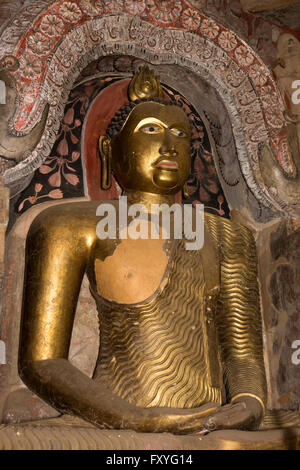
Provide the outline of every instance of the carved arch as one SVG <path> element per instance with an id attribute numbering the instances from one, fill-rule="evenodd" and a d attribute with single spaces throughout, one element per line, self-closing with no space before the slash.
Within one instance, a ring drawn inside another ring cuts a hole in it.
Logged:
<path id="1" fill-rule="evenodd" d="M 254 51 L 234 33 L 180 0 L 173 1 L 176 8 L 173 15 L 157 16 L 151 6 L 154 1 L 148 0 L 146 9 L 138 15 L 131 16 L 125 2 L 113 0 L 104 4 L 96 2 L 104 7 L 98 11 L 84 9 L 91 3 L 87 0 L 78 0 L 71 2 L 60 1 L 55 2 L 43 1 L 44 9 L 26 32 L 23 30 L 14 47 L 2 47 L 1 53 L 11 53 L 20 60 L 19 70 L 11 72 L 16 81 L 19 94 L 18 105 L 13 119 L 10 123 L 10 132 L 19 135 L 27 134 L 39 121 L 45 106 L 49 104 L 48 116 L 44 132 L 36 148 L 19 164 L 5 172 L 4 177 L 6 185 L 12 185 L 38 168 L 47 156 L 54 142 L 68 94 L 81 70 L 90 62 L 101 56 L 111 54 L 130 54 L 156 64 L 178 64 L 191 70 L 203 78 L 218 91 L 228 110 L 235 138 L 240 167 L 249 187 L 257 199 L 267 207 L 282 210 L 285 204 L 268 191 L 262 180 L 259 167 L 259 144 L 270 139 L 276 146 L 276 139 L 285 122 L 283 115 L 284 106 L 279 92 L 269 70 Z M 280 155 L 279 164 L 287 174 L 293 171 L 293 163 L 288 150 Z M 50 14 L 57 19 L 56 37 L 49 36 L 49 21 Z M 193 16 L 187 16 L 188 10 L 193 12 Z M 109 10 L 114 4 L 117 10 Z M 68 5 L 74 6 L 66 12 Z"/>

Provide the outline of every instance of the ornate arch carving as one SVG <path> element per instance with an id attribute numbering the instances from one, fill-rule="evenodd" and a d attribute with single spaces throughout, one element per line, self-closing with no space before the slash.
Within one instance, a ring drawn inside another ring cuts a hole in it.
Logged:
<path id="1" fill-rule="evenodd" d="M 178 64 L 191 70 L 203 78 L 218 91 L 228 110 L 236 142 L 237 152 L 241 169 L 249 187 L 257 199 L 267 207 L 282 210 L 286 205 L 268 191 L 262 180 L 259 167 L 259 147 L 262 142 L 270 140 L 277 156 L 278 163 L 287 175 L 294 172 L 293 162 L 287 146 L 280 148 L 278 136 L 285 121 L 283 115 L 284 105 L 271 73 L 256 53 L 237 35 L 183 0 L 172 0 L 173 9 L 154 0 L 143 0 L 139 2 L 116 0 L 98 0 L 92 3 L 88 0 L 65 1 L 61 0 L 54 2 L 43 0 L 38 8 L 31 5 L 18 17 L 19 30 L 16 24 L 9 25 L 2 35 L 3 44 L 0 50 L 0 56 L 14 55 L 20 62 L 18 70 L 9 72 L 15 79 L 19 97 L 15 114 L 9 125 L 10 132 L 19 135 L 27 135 L 41 118 L 45 106 L 49 103 L 49 111 L 44 131 L 38 146 L 20 163 L 4 173 L 5 184 L 10 185 L 31 173 L 40 166 L 49 153 L 56 136 L 68 94 L 81 70 L 91 61 L 101 56 L 117 53 L 131 55 L 145 59 L 153 63 Z M 31 26 L 24 28 L 24 21 L 28 25 L 31 14 Z"/>

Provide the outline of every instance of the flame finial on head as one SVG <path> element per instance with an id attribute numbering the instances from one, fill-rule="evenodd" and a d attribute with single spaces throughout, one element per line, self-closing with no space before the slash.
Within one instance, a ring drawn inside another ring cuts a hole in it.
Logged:
<path id="1" fill-rule="evenodd" d="M 130 83 L 128 90 L 129 99 L 132 101 L 145 98 L 163 98 L 163 91 L 160 82 L 160 78 L 155 76 L 153 71 L 148 68 L 148 66 L 142 66 L 136 71 L 132 80 Z"/>

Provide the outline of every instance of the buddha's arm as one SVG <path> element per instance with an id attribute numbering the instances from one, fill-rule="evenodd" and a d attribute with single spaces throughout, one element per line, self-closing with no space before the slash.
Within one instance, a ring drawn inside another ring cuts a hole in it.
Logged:
<path id="1" fill-rule="evenodd" d="M 263 353 L 262 328 L 259 293 L 257 277 L 257 263 L 255 243 L 251 233 L 245 227 L 239 227 L 239 233 L 235 225 L 231 228 L 226 223 L 223 230 L 223 249 L 221 265 L 221 290 L 220 307 L 218 317 L 218 326 L 225 370 L 226 383 L 228 396 L 232 402 L 241 394 L 255 395 L 264 407 L 266 400 L 266 383 Z"/>
<path id="2" fill-rule="evenodd" d="M 68 362 L 68 353 L 75 311 L 81 283 L 95 239 L 95 225 L 91 224 L 83 208 L 76 217 L 54 210 L 49 214 L 39 216 L 32 226 L 27 240 L 26 257 L 26 271 L 19 365 L 20 375 L 29 388 L 52 406 L 63 412 L 77 415 L 97 425 L 120 429 L 134 429 L 138 431 L 170 431 L 177 432 L 182 425 L 183 432 L 190 424 L 199 429 L 203 420 L 212 410 L 208 405 L 202 409 L 192 410 L 148 409 L 140 408 L 123 400 L 92 380 Z"/>
<path id="3" fill-rule="evenodd" d="M 217 322 L 227 396 L 228 401 L 233 404 L 222 407 L 225 418 L 222 425 L 215 427 L 233 427 L 250 428 L 258 425 L 263 415 L 266 401 L 266 383 L 263 353 L 262 328 L 260 310 L 259 294 L 257 278 L 257 264 L 255 243 L 251 233 L 244 227 L 224 221 L 220 221 L 218 229 L 221 260 L 221 288 Z M 223 418 L 220 413 L 217 420 L 219 425 Z"/>
<path id="4" fill-rule="evenodd" d="M 70 364 L 67 360 L 75 310 L 82 280 L 95 237 L 95 229 L 89 229 L 89 221 L 84 218 L 55 214 L 40 217 L 34 223 L 27 238 L 26 261 L 26 274 L 20 356 L 19 360 L 21 377 L 31 390 L 60 411 L 73 413 L 95 423 L 118 428 L 126 426 L 126 420 L 133 417 L 132 407 L 95 384 L 92 380 Z"/>

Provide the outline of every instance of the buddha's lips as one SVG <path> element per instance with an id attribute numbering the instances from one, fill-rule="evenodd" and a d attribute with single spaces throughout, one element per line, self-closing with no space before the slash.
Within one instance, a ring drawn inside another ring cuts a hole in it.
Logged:
<path id="1" fill-rule="evenodd" d="M 170 170 L 178 170 L 178 164 L 176 161 L 172 160 L 163 159 L 153 165 L 156 168 L 160 168 Z"/>

